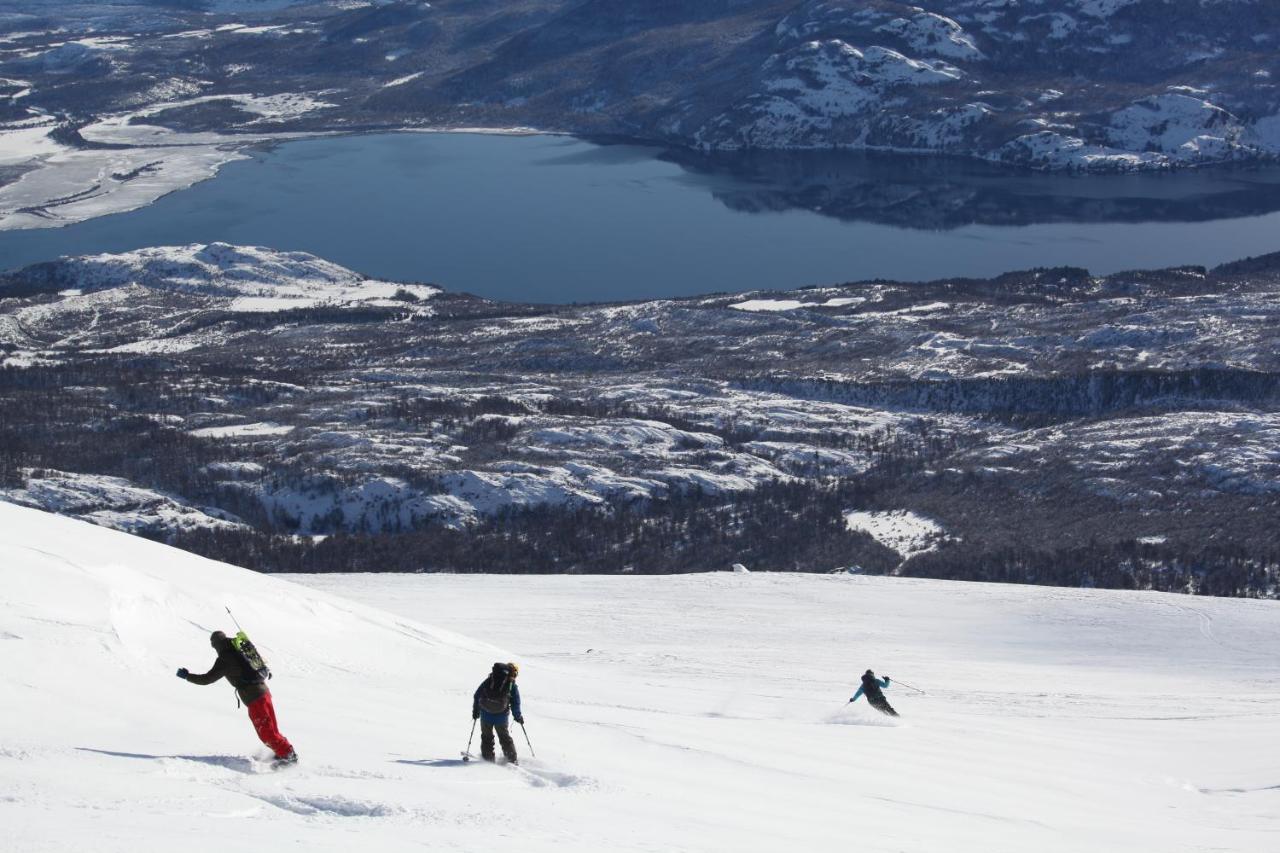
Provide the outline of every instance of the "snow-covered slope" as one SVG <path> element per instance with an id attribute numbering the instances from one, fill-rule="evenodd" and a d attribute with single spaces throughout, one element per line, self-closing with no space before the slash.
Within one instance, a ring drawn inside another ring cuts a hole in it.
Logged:
<path id="1" fill-rule="evenodd" d="M 422 732 L 456 716 L 464 729 L 470 684 L 500 654 L 490 647 L 283 582 L 84 523 L 0 502 L 0 582 L 6 590 L 0 609 L 0 720 L 0 816 L 7 850 L 181 850 L 264 849 L 288 839 L 314 849 L 349 849 L 350 841 L 331 822 L 338 818 L 427 815 L 437 808 L 456 814 L 467 807 L 464 793 L 444 786 L 425 799 L 397 776 L 415 770 L 394 764 L 392 751 L 412 751 Z M 205 690 L 178 681 L 172 672 L 180 665 L 202 673 L 213 660 L 207 632 L 230 627 L 227 605 L 254 635 L 278 675 L 272 685 L 282 729 L 308 762 L 297 774 L 269 776 L 254 758 L 266 754 L 225 682 Z M 361 823 L 369 849 L 394 849 L 399 836 L 374 822 Z"/>
<path id="2" fill-rule="evenodd" d="M 866 578 L 727 573 L 687 577 L 305 576 L 306 587 L 218 564 L 87 524 L 0 503 L 0 696 L 0 814 L 5 849 L 24 851 L 422 850 L 732 850 L 991 851 L 1265 851 L 1272 845 L 1280 633 L 1273 603 Z M 172 677 L 176 666 L 203 668 L 211 658 L 205 633 L 228 624 L 223 605 L 232 606 L 277 671 L 272 685 L 283 730 L 303 756 L 299 766 L 274 773 L 253 758 L 261 751 L 227 687 L 196 688 Z M 521 660 L 525 711 L 537 759 L 521 741 L 521 769 L 461 764 L 471 692 L 491 661 L 511 654 L 464 638 L 456 630 L 494 640 Z M 840 708 L 866 665 L 927 690 L 889 689 L 903 717 L 892 722 L 859 705 Z"/>
<path id="3" fill-rule="evenodd" d="M 46 267 L 48 276 L 74 284 L 75 296 L 126 287 L 140 287 L 176 295 L 228 299 L 220 307 L 239 312 L 265 312 L 330 305 L 360 304 L 404 306 L 406 301 L 415 302 L 433 297 L 440 290 L 428 286 L 385 283 L 371 280 L 336 264 L 304 252 L 282 252 L 263 248 L 212 243 L 204 245 L 147 248 L 118 254 L 68 258 Z"/>

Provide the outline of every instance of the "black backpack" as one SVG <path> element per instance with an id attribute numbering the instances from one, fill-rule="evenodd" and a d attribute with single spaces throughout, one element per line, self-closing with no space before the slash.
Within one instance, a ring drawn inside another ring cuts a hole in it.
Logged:
<path id="1" fill-rule="evenodd" d="M 482 710 L 491 714 L 503 714 L 509 710 L 511 697 L 512 678 L 510 667 L 504 663 L 495 663 L 490 676 L 484 683 L 480 692 L 479 705 Z"/>

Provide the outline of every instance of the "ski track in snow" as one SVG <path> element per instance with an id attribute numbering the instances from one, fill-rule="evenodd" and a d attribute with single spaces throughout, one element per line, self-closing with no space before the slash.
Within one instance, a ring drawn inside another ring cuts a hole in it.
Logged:
<path id="1" fill-rule="evenodd" d="M 1275 602 L 862 577 L 727 573 L 669 577 L 256 575 L 83 523 L 0 502 L 0 696 L 0 849 L 20 851 L 259 850 L 291 845 L 308 850 L 721 851 L 837 850 L 947 852 L 1272 850 L 1274 842 L 1280 710 L 1280 625 Z M 275 769 L 224 683 L 205 690 L 174 679 L 177 665 L 202 671 L 211 660 L 206 631 L 226 624 L 230 605 L 278 673 L 272 684 L 282 729 L 299 749 L 299 765 Z M 493 660 L 519 660 L 532 757 L 517 726 L 518 768 L 463 761 L 472 692 Z M 890 719 L 848 699 L 865 667 L 907 679 L 925 694 L 894 684 L 886 695 L 904 716 Z"/>

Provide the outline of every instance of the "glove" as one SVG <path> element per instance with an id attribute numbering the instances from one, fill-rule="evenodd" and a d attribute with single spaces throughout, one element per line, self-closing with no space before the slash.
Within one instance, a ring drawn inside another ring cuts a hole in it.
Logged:
<path id="1" fill-rule="evenodd" d="M 186 680 L 189 675 L 188 669 L 184 668 L 179 668 L 176 674 L 180 679 Z"/>
<path id="2" fill-rule="evenodd" d="M 517 716 L 514 718 L 516 723 L 522 725 L 524 724 L 524 720 L 522 716 Z"/>
<path id="3" fill-rule="evenodd" d="M 472 719 L 475 720 L 479 719 L 480 714 L 476 711 L 473 711 Z"/>
<path id="4" fill-rule="evenodd" d="M 888 675 L 884 676 L 884 680 L 887 682 L 891 682 L 891 679 Z"/>

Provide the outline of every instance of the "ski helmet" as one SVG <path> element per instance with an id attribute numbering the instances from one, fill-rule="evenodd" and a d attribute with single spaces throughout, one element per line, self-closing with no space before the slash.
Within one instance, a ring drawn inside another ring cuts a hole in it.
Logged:
<path id="1" fill-rule="evenodd" d="M 512 678 L 516 678 L 519 673 L 519 665 L 513 662 L 508 662 L 506 665 Z"/>

